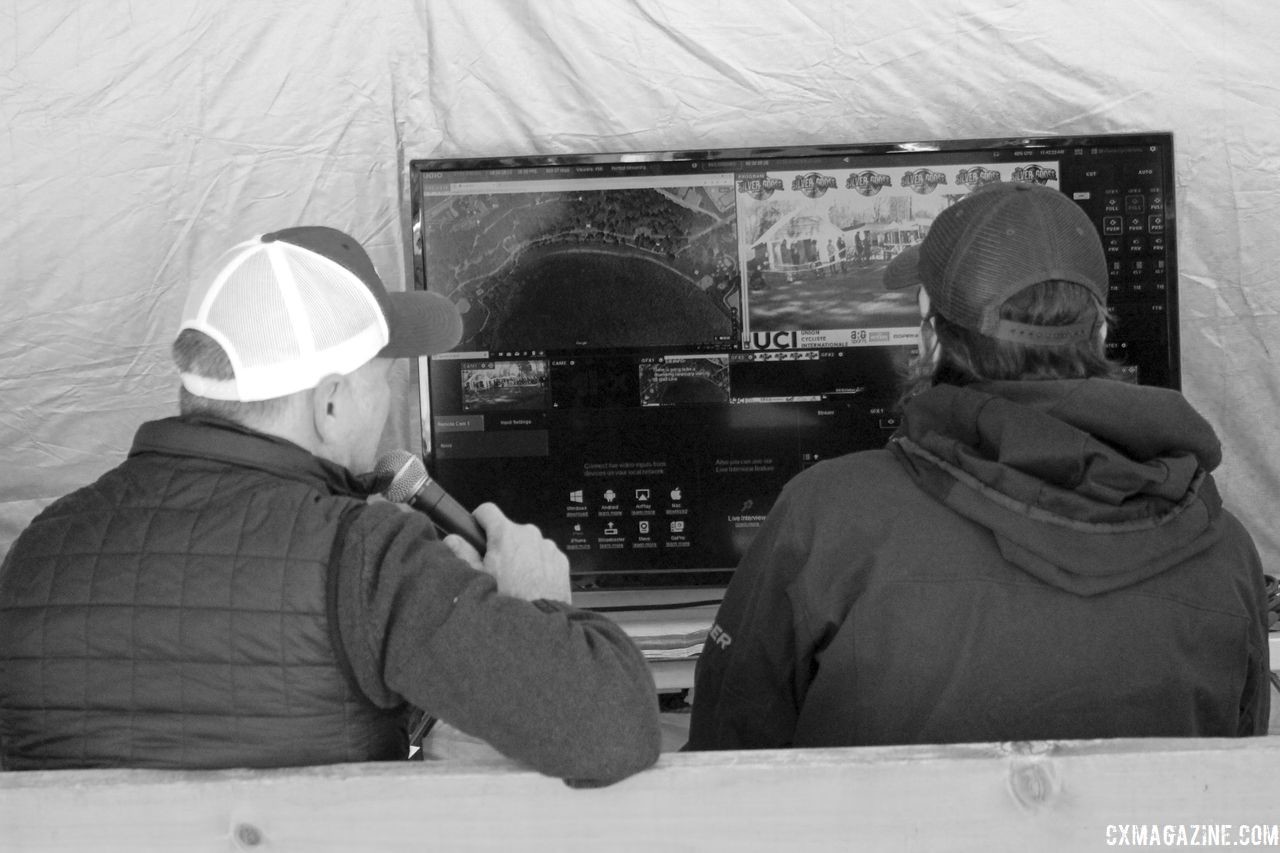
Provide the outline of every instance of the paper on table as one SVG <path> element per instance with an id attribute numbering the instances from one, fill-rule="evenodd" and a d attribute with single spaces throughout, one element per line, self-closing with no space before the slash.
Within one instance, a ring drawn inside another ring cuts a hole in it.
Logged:
<path id="1" fill-rule="evenodd" d="M 646 611 L 620 611 L 606 614 L 621 626 L 636 643 L 648 660 L 675 660 L 696 658 L 701 650 L 717 610 L 716 605 L 690 608 L 680 608 Z"/>

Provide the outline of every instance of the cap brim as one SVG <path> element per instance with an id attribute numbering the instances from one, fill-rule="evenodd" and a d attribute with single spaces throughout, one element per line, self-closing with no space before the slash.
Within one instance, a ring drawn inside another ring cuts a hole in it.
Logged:
<path id="1" fill-rule="evenodd" d="M 886 290 L 898 290 L 921 285 L 922 281 L 919 274 L 919 262 L 920 252 L 918 245 L 907 248 L 891 260 L 885 270 L 883 278 L 883 284 Z"/>
<path id="2" fill-rule="evenodd" d="M 462 321 L 456 306 L 446 297 L 428 291 L 388 292 L 388 312 L 389 342 L 378 355 L 384 358 L 420 357 L 446 352 L 458 344 L 462 334 Z"/>

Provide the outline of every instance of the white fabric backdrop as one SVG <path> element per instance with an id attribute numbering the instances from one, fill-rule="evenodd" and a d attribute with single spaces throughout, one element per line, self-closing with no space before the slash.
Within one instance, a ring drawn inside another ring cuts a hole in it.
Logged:
<path id="1" fill-rule="evenodd" d="M 1280 570 L 1280 537 L 1271 521 L 1280 484 L 1280 319 L 1280 216 L 1280 5 L 1270 0 L 846 0 L 254 0 L 10 0 L 0 3 L 0 518 L 0 554 L 41 506 L 121 461 L 139 422 L 175 411 L 176 379 L 167 351 L 188 279 L 233 243 L 259 232 L 296 224 L 330 224 L 359 237 L 392 288 L 406 282 L 407 160 L 416 157 L 1169 130 L 1176 134 L 1184 391 L 1221 432 L 1227 458 L 1218 475 L 1226 501 L 1252 529 L 1269 570 Z M 416 394 L 406 369 L 398 378 L 402 406 L 385 440 L 388 446 L 417 446 Z"/>

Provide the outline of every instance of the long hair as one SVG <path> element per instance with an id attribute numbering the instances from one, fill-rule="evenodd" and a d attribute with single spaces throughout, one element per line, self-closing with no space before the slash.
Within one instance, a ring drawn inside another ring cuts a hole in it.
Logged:
<path id="1" fill-rule="evenodd" d="M 935 364 L 929 353 L 921 352 L 907 370 L 900 405 L 930 387 L 940 384 L 964 385 L 981 381 L 1077 379 L 1096 377 L 1123 380 L 1127 378 L 1121 364 L 1107 358 L 1101 335 L 1094 333 L 1086 339 L 1063 344 L 1032 345 L 999 340 L 958 325 L 933 312 L 934 326 L 940 357 Z M 1086 287 L 1065 281 L 1051 280 L 1032 285 L 1009 297 L 1000 307 L 1000 318 L 1015 322 L 1039 326 L 1066 326 L 1094 317 L 1099 325 L 1111 322 L 1113 317 Z"/>
<path id="2" fill-rule="evenodd" d="M 231 363 L 222 348 L 213 338 L 198 330 L 186 329 L 179 333 L 172 346 L 172 358 L 180 372 L 194 374 L 216 380 L 233 380 L 235 376 Z M 206 416 L 230 421 L 247 426 L 273 419 L 283 411 L 286 405 L 284 397 L 250 402 L 226 401 L 210 399 L 193 394 L 184 387 L 179 388 L 179 411 L 184 416 Z"/>

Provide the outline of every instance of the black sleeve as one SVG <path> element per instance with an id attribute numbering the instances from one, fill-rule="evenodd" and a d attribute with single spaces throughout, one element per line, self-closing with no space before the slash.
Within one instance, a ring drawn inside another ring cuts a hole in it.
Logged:
<path id="1" fill-rule="evenodd" d="M 796 534 L 789 513 L 789 492 L 785 490 L 755 537 L 734 574 L 696 667 L 688 750 L 782 748 L 792 745 L 798 714 L 808 683 L 809 671 L 805 661 L 811 659 L 812 648 L 805 636 L 805 621 L 792 598 L 790 586 L 807 561 L 806 549 Z"/>
<path id="2" fill-rule="evenodd" d="M 1273 684 L 1269 655 L 1269 620 L 1270 604 L 1259 560 L 1258 573 L 1260 583 L 1258 595 L 1259 601 L 1257 619 L 1252 627 L 1248 667 L 1244 691 L 1241 699 L 1239 731 L 1240 736 L 1264 735 L 1268 733 Z"/>
<path id="3" fill-rule="evenodd" d="M 1264 735 L 1268 733 L 1273 684 L 1269 651 L 1271 601 L 1269 595 L 1267 579 L 1260 556 L 1250 534 L 1236 516 L 1223 510 L 1224 537 L 1236 547 L 1239 573 L 1237 580 L 1242 601 L 1246 602 L 1252 616 L 1247 627 L 1247 671 L 1240 699 L 1237 732 L 1239 736 Z"/>
<path id="4" fill-rule="evenodd" d="M 494 579 L 454 556 L 424 518 L 389 505 L 370 504 L 348 531 L 339 573 L 338 604 L 341 639 L 361 690 L 376 704 L 387 708 L 406 700 L 463 732 L 483 739 L 504 754 L 546 774 L 572 780 L 600 783 L 615 782 L 656 762 L 661 742 L 656 691 L 649 669 L 637 647 L 616 624 L 602 616 L 550 601 L 527 602 L 498 593 Z"/>

